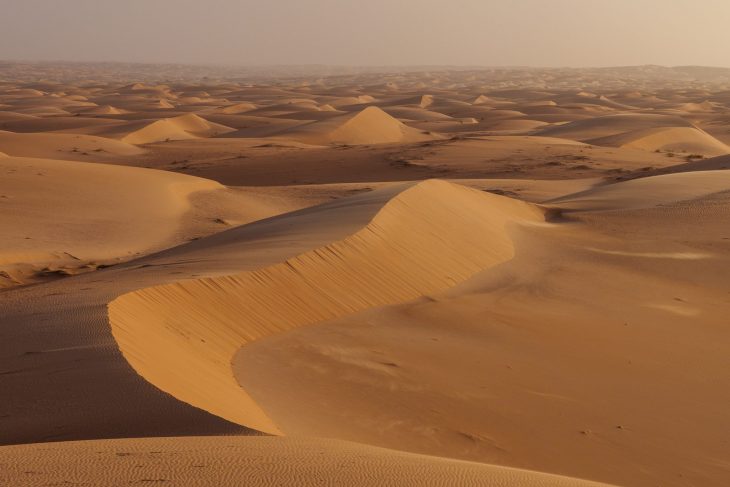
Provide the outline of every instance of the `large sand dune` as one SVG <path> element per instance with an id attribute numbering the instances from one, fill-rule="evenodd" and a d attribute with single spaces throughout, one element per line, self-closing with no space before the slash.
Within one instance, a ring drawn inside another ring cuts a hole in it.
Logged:
<path id="1" fill-rule="evenodd" d="M 429 181 L 405 190 L 386 203 L 369 224 L 351 237 L 290 259 L 283 263 L 251 273 L 210 280 L 202 280 L 143 290 L 120 297 L 108 306 L 112 329 L 123 353 L 139 373 L 156 386 L 182 400 L 234 422 L 263 431 L 276 433 L 280 431 L 237 385 L 228 365 L 236 349 L 244 344 L 285 330 L 334 318 L 372 307 L 410 300 L 452 286 L 484 268 L 511 258 L 512 246 L 505 226 L 512 222 L 541 220 L 542 212 L 523 203 L 438 181 Z M 460 237 L 458 247 L 442 239 L 441 230 Z M 205 318 L 212 302 L 217 303 L 214 317 Z"/>
<path id="2" fill-rule="evenodd" d="M 281 429 L 293 435 L 317 434 L 435 455 L 449 455 L 581 477 L 589 476 L 620 485 L 722 485 L 727 474 L 722 463 L 724 437 L 730 418 L 722 409 L 729 394 L 707 375 L 727 381 L 725 344 L 728 284 L 727 227 L 722 221 L 729 208 L 730 174 L 720 173 L 664 176 L 606 186 L 556 200 L 549 205 L 565 214 L 551 224 L 513 226 L 514 258 L 442 293 L 403 305 L 376 309 L 276 335 L 243 346 L 233 361 L 237 379 L 248 393 Z M 536 436 L 551 438 L 551 449 L 534 449 Z M 687 416 L 697 403 L 704 404 L 703 415 L 689 420 Z M 518 422 L 503 424 L 507 416 Z"/>

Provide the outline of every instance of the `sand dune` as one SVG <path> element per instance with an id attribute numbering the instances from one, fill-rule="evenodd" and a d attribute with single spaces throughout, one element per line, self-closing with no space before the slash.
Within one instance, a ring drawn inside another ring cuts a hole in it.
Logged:
<path id="1" fill-rule="evenodd" d="M 402 142 L 410 142 L 430 139 L 434 137 L 407 126 L 376 107 L 369 107 L 355 114 L 341 116 L 299 127 L 289 131 L 282 132 L 278 137 L 289 138 L 307 143 L 319 145 L 334 144 L 359 145 L 366 144 L 380 144 Z"/>
<path id="2" fill-rule="evenodd" d="M 543 129 L 538 132 L 539 135 L 565 138 L 583 141 L 616 135 L 632 131 L 662 127 L 692 127 L 692 123 L 681 118 L 664 115 L 630 114 L 624 115 L 612 115 L 577 121 L 562 125 Z"/>
<path id="3" fill-rule="evenodd" d="M 472 104 L 476 105 L 485 104 L 489 104 L 492 100 L 488 97 L 484 95 L 479 95 L 478 97 L 473 100 Z"/>
<path id="4" fill-rule="evenodd" d="M 662 174 L 682 172 L 707 171 L 712 171 L 730 169 L 730 156 L 726 155 L 703 160 L 696 160 L 662 169 L 657 171 L 658 173 Z"/>
<path id="5" fill-rule="evenodd" d="M 665 151 L 670 152 L 675 151 L 708 156 L 716 156 L 730 153 L 730 147 L 698 128 L 692 127 L 674 127 L 670 128 L 655 128 L 633 131 L 621 134 L 585 141 L 588 143 L 596 145 L 628 148 L 651 151 Z"/>
<path id="6" fill-rule="evenodd" d="M 210 122 L 194 114 L 190 114 L 168 119 L 159 120 L 151 123 L 143 128 L 130 133 L 121 139 L 125 143 L 140 145 L 169 140 L 181 140 L 213 136 L 224 134 L 235 131 L 233 128 Z"/>
<path id="7" fill-rule="evenodd" d="M 0 149 L 9 155 L 23 157 L 34 157 L 38 158 L 86 160 L 103 158 L 107 155 L 113 155 L 132 156 L 142 154 L 143 150 L 128 143 L 96 136 L 54 133 L 17 133 L 0 131 Z"/>
<path id="8" fill-rule="evenodd" d="M 599 211 L 608 210 L 649 208 L 660 205 L 668 206 L 682 201 L 696 199 L 718 193 L 726 192 L 730 186 L 730 172 L 719 170 L 677 173 L 627 181 L 620 184 L 601 186 L 579 193 L 558 198 L 549 202 L 552 205 L 559 205 L 562 209 Z"/>
<path id="9" fill-rule="evenodd" d="M 54 116 L 50 117 L 35 117 L 27 119 L 19 119 L 12 121 L 1 122 L 0 127 L 4 130 L 22 133 L 53 132 L 58 132 L 67 131 L 84 133 L 87 128 L 111 126 L 121 123 L 117 120 L 114 120 L 103 117 L 67 116 Z"/>
<path id="10" fill-rule="evenodd" d="M 445 120 L 452 120 L 452 117 L 441 113 L 423 109 L 421 108 L 397 107 L 387 107 L 382 110 L 390 115 L 401 120 L 420 121 Z"/>
<path id="11" fill-rule="evenodd" d="M 233 138 L 254 138 L 267 137 L 295 127 L 302 126 L 310 121 L 305 119 L 305 120 L 256 116 L 244 113 L 235 115 L 219 114 L 206 114 L 207 119 L 213 122 L 236 129 L 235 131 L 225 133 L 222 137 Z"/>
<path id="12" fill-rule="evenodd" d="M 225 114 L 236 114 L 254 110 L 258 107 L 254 104 L 250 103 L 239 103 L 234 105 L 230 105 L 222 108 L 218 111 Z"/>
<path id="13" fill-rule="evenodd" d="M 371 307 L 405 301 L 452 286 L 480 270 L 510 258 L 513 248 L 505 228 L 508 222 L 541 220 L 540 210 L 523 203 L 438 181 L 429 181 L 407 189 L 390 200 L 365 228 L 346 239 L 288 260 L 284 263 L 251 273 L 217 279 L 196 281 L 143 290 L 120 297 L 109 305 L 110 323 L 121 350 L 137 372 L 161 389 L 182 400 L 234 422 L 263 431 L 275 433 L 281 432 L 236 383 L 227 364 L 239 346 L 277 332 L 337 317 Z M 438 236 L 437 229 L 460 235 L 459 247 L 452 246 Z M 199 319 L 209 313 L 208 298 L 217 303 L 213 328 Z M 194 303 L 187 300 L 190 295 L 196 296 Z M 241 301 L 242 294 L 250 297 Z"/>
<path id="14" fill-rule="evenodd" d="M 171 109 L 175 107 L 171 102 L 165 99 L 160 99 L 156 102 L 154 102 L 151 106 L 154 108 L 167 109 Z"/>
<path id="15" fill-rule="evenodd" d="M 181 239 L 176 235 L 180 219 L 190 210 L 189 195 L 194 192 L 224 189 L 219 184 L 203 179 L 151 170 L 53 160 L 12 157 L 0 159 L 0 167 L 4 174 L 0 184 L 0 193 L 3 199 L 2 227 L 15 229 L 12 233 L 3 235 L 0 256 L 0 267 L 3 271 L 0 286 L 13 285 L 43 278 L 92 270 L 97 266 L 127 260 L 141 253 L 178 243 Z M 130 191 L 136 195 L 133 201 L 126 201 Z"/>
<path id="16" fill-rule="evenodd" d="M 686 103 L 679 106 L 677 108 L 682 111 L 689 112 L 713 112 L 717 108 L 715 104 L 707 100 L 700 103 Z"/>

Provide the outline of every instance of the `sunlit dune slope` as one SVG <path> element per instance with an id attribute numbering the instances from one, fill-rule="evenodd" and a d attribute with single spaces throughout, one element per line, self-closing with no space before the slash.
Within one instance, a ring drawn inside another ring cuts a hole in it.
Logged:
<path id="1" fill-rule="evenodd" d="M 188 196 L 195 192 L 223 189 L 218 183 L 204 179 L 166 172 L 143 169 L 55 160 L 9 157 L 2 157 L 0 161 L 3 176 L 0 180 L 0 227 L 13 230 L 0 236 L 0 269 L 10 281 L 23 282 L 27 274 L 43 270 L 69 272 L 78 267 L 129 258 L 138 253 L 173 243 L 180 219 L 190 208 Z"/>
<path id="2" fill-rule="evenodd" d="M 350 314 L 367 308 L 406 301 L 453 286 L 481 270 L 509 259 L 514 253 L 508 230 L 512 224 L 543 221 L 543 212 L 533 205 L 436 180 L 429 180 L 406 189 L 388 201 L 386 192 L 382 208 L 366 226 L 349 237 L 260 270 L 225 277 L 195 280 L 141 290 L 121 296 L 109 305 L 109 317 L 114 335 L 123 354 L 138 373 L 159 388 L 186 402 L 234 422 L 266 432 L 282 432 L 238 385 L 231 371 L 230 362 L 237 349 L 244 344 L 286 330 Z"/>

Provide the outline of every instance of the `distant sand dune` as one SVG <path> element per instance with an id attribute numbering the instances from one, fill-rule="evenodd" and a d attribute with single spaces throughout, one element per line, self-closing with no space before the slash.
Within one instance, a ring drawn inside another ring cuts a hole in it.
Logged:
<path id="1" fill-rule="evenodd" d="M 220 112 L 226 114 L 236 114 L 254 110 L 258 107 L 254 104 L 245 102 L 246 103 L 240 103 L 232 105 L 229 105 L 219 109 Z"/>
<path id="2" fill-rule="evenodd" d="M 109 105 L 104 105 L 85 110 L 84 109 L 83 113 L 88 114 L 113 115 L 118 115 L 128 113 L 128 111 L 123 109 L 117 108 L 113 106 Z"/>
<path id="3" fill-rule="evenodd" d="M 98 158 L 108 154 L 130 156 L 142 154 L 144 150 L 125 142 L 106 138 L 89 135 L 57 133 L 17 133 L 0 131 L 0 149 L 9 155 L 23 157 L 30 157 L 60 159 L 78 158 L 85 157 L 89 159 L 93 157 Z"/>
<path id="4" fill-rule="evenodd" d="M 692 127 L 692 123 L 679 117 L 664 115 L 632 114 L 624 114 L 620 115 L 611 115 L 587 119 L 547 128 L 538 131 L 537 135 L 565 138 L 582 141 L 615 135 L 632 131 L 662 127 Z"/>
<path id="5" fill-rule="evenodd" d="M 545 204 L 558 205 L 563 209 L 601 211 L 610 210 L 647 208 L 659 205 L 668 205 L 685 200 L 691 200 L 717 193 L 726 192 L 730 187 L 730 171 L 714 170 L 695 172 L 683 172 L 626 181 L 619 184 L 599 186 L 582 192 L 557 198 Z"/>
<path id="6" fill-rule="evenodd" d="M 369 107 L 357 113 L 341 116 L 295 128 L 289 131 L 283 132 L 277 136 L 284 138 L 289 138 L 303 142 L 317 145 L 338 144 L 354 145 L 410 142 L 429 139 L 434 137 L 423 133 L 416 129 L 408 127 L 379 108 L 375 107 Z"/>
<path id="7" fill-rule="evenodd" d="M 606 137 L 589 140 L 585 142 L 595 145 L 637 149 L 648 151 L 674 151 L 711 156 L 716 156 L 730 153 L 730 147 L 703 131 L 694 127 L 671 127 L 667 128 L 653 128 L 633 131 Z"/>
<path id="8" fill-rule="evenodd" d="M 159 120 L 151 123 L 143 128 L 130 133 L 122 138 L 121 140 L 130 144 L 146 144 L 168 140 L 182 140 L 215 136 L 235 131 L 235 129 L 208 121 L 194 114 L 189 114 L 174 118 Z"/>

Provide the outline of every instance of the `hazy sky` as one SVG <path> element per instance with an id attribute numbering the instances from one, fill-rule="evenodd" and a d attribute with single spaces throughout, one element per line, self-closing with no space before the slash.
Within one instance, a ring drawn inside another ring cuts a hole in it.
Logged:
<path id="1" fill-rule="evenodd" d="M 645 64 L 730 66 L 730 0 L 288 0 L 0 0 L 0 59 L 165 62 L 239 64 L 425 65 L 468 65 L 605 66 Z"/>

